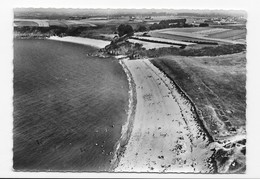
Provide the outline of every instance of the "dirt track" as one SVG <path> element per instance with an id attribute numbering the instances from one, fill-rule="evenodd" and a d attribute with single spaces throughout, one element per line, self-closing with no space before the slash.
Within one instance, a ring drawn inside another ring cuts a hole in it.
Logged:
<path id="1" fill-rule="evenodd" d="M 131 73 L 136 86 L 137 100 L 136 112 L 131 135 L 125 151 L 118 164 L 115 171 L 122 172 L 212 172 L 213 168 L 212 163 L 208 161 L 213 153 L 210 149 L 209 145 L 209 141 L 205 133 L 196 121 L 196 116 L 193 112 L 194 110 L 189 101 L 182 95 L 178 91 L 173 83 L 160 71 L 147 60 L 125 60 L 123 61 Z"/>

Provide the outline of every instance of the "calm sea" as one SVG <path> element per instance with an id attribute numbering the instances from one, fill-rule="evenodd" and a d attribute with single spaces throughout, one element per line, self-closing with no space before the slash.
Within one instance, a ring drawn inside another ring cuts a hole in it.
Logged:
<path id="1" fill-rule="evenodd" d="M 89 57 L 86 54 L 97 50 L 91 47 L 70 43 L 46 40 L 14 40 L 14 96 L 13 100 L 14 110 L 14 123 L 13 134 L 14 140 L 13 155 L 14 169 L 21 170 L 63 170 L 86 171 L 106 171 L 110 165 L 109 161 L 113 156 L 114 146 L 120 137 L 121 131 L 121 127 L 125 122 L 127 117 L 126 113 L 128 106 L 128 84 L 126 76 L 123 70 L 116 59 L 108 58 Z"/>

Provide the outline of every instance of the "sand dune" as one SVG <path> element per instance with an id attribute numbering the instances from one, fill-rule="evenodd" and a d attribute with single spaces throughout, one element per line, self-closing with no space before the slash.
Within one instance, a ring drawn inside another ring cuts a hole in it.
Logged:
<path id="1" fill-rule="evenodd" d="M 135 118 L 133 123 L 132 132 L 125 151 L 122 156 L 118 156 L 120 160 L 114 171 L 121 172 L 211 172 L 215 169 L 210 161 L 210 158 L 213 153 L 210 149 L 209 145 L 210 141 L 206 134 L 199 125 L 193 108 L 188 100 L 177 89 L 175 85 L 160 71 L 147 60 L 122 60 L 131 73 L 136 86 L 137 103 L 136 105 Z"/>

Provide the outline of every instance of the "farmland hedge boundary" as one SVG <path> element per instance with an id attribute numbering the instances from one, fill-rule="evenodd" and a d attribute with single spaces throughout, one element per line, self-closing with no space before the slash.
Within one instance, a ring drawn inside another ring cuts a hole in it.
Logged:
<path id="1" fill-rule="evenodd" d="M 130 37 L 130 39 L 135 39 L 141 41 L 149 42 L 158 43 L 164 44 L 175 45 L 182 47 L 186 47 L 186 45 L 178 43 L 169 42 L 159 41 L 155 40 L 145 39 L 134 37 Z"/>
<path id="2" fill-rule="evenodd" d="M 198 49 L 184 49 L 173 47 L 166 47 L 155 49 L 144 50 L 143 48 L 139 51 L 135 52 L 141 57 L 145 57 L 152 58 L 156 57 L 169 55 L 184 56 L 217 56 L 231 54 L 238 53 L 242 52 L 246 50 L 246 45 L 240 44 L 234 44 L 230 45 L 220 45 L 216 47 L 205 47 Z"/>

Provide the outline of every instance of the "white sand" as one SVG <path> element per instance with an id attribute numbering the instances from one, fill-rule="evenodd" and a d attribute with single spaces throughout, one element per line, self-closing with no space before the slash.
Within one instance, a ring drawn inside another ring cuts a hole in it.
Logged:
<path id="1" fill-rule="evenodd" d="M 147 60 L 123 60 L 123 62 L 128 68 L 131 73 L 136 85 L 137 101 L 136 112 L 131 135 L 124 154 L 120 159 L 118 165 L 114 170 L 118 172 L 210 172 L 212 167 L 206 161 L 213 153 L 208 146 L 209 142 L 207 137 L 195 120 L 191 105 L 176 89 L 176 87 L 169 79 Z"/>
<path id="2" fill-rule="evenodd" d="M 110 41 L 108 41 L 96 39 L 86 38 L 80 37 L 64 36 L 66 37 L 51 36 L 51 37 L 47 39 L 51 40 L 55 40 L 59 41 L 70 42 L 80 44 L 87 45 L 99 48 L 103 48 L 107 45 L 110 44 Z"/>

